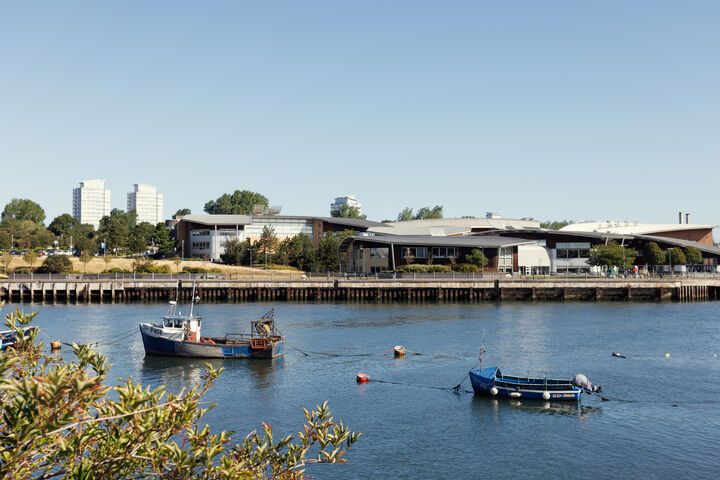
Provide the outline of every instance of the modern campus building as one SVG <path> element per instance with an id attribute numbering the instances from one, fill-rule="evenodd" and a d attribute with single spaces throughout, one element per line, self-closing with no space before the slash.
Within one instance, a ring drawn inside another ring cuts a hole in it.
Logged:
<path id="1" fill-rule="evenodd" d="M 111 191 L 105 188 L 105 179 L 94 179 L 80 182 L 80 186 L 73 189 L 73 217 L 82 224 L 88 224 L 93 225 L 96 230 L 99 227 L 100 219 L 110 213 Z"/>
<path id="2" fill-rule="evenodd" d="M 435 264 L 462 263 L 465 255 L 475 248 L 480 249 L 490 261 L 485 271 L 526 274 L 598 274 L 600 270 L 588 264 L 590 248 L 611 242 L 635 249 L 639 254 L 635 264 L 644 265 L 643 252 L 651 241 L 664 250 L 693 247 L 702 252 L 702 262 L 693 268 L 702 271 L 717 272 L 720 259 L 720 248 L 712 244 L 712 226 L 685 224 L 633 224 L 631 231 L 637 233 L 624 233 L 615 227 L 596 227 L 593 232 L 566 228 L 555 230 L 543 229 L 538 226 L 522 227 L 518 224 L 508 224 L 496 229 L 484 229 L 479 225 L 467 231 L 467 226 L 451 225 L 461 219 L 447 219 L 441 229 L 442 219 L 422 231 L 400 227 L 391 234 L 391 227 L 370 227 L 367 233 L 348 238 L 343 242 L 342 249 L 346 254 L 346 264 L 349 272 L 370 273 L 393 270 L 408 263 Z M 672 264 L 673 271 L 683 271 L 685 266 Z M 669 264 L 664 269 L 671 269 Z"/>
<path id="3" fill-rule="evenodd" d="M 144 184 L 134 184 L 134 191 L 127 194 L 127 212 L 135 211 L 136 215 L 136 219 L 137 223 L 146 222 L 154 225 L 164 221 L 163 210 L 163 195 L 155 186 Z"/>
<path id="4" fill-rule="evenodd" d="M 358 201 L 354 195 L 350 195 L 342 197 L 336 197 L 333 202 L 330 206 L 330 213 L 331 215 L 336 212 L 339 212 L 343 206 L 353 207 L 357 208 L 359 213 L 362 214 L 362 204 Z"/>
<path id="5" fill-rule="evenodd" d="M 248 240 L 255 241 L 259 239 L 265 227 L 272 227 L 278 239 L 289 238 L 301 233 L 309 236 L 316 247 L 327 232 L 340 232 L 348 230 L 355 233 L 364 232 L 370 227 L 382 225 L 380 223 L 357 219 L 329 217 L 316 217 L 277 215 L 228 215 L 190 214 L 179 218 L 174 228 L 175 235 L 184 256 L 201 258 L 218 261 L 225 250 L 225 244 L 228 239 Z"/>
<path id="6" fill-rule="evenodd" d="M 341 251 L 346 252 L 347 271 L 355 273 L 379 273 L 383 271 L 391 271 L 401 266 L 414 263 L 421 264 L 446 265 L 456 263 L 462 263 L 465 256 L 475 249 L 481 250 L 489 261 L 487 269 L 495 271 L 510 273 L 517 270 L 518 254 L 520 246 L 533 246 L 534 242 L 527 240 L 503 238 L 496 236 L 441 236 L 411 235 L 381 235 L 365 236 L 346 237 L 341 246 Z"/>

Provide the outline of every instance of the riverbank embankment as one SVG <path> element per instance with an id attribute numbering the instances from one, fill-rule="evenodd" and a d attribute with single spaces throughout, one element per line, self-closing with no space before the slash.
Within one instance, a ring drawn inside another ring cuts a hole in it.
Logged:
<path id="1" fill-rule="evenodd" d="M 486 302 L 509 301 L 674 301 L 678 302 L 720 300 L 720 277 L 705 278 L 631 279 L 581 278 L 508 279 L 348 279 L 314 278 L 282 280 L 254 279 L 211 279 L 189 280 L 167 279 L 44 279 L 0 279 L 0 299 L 10 303 L 103 303 L 149 301 L 164 302 L 178 298 L 182 301 L 189 301 L 193 293 L 203 301 L 241 302 L 252 301 L 371 301 Z"/>

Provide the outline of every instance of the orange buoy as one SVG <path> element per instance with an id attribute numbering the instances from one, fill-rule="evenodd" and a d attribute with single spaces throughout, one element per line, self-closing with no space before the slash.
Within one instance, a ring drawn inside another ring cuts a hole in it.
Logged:
<path id="1" fill-rule="evenodd" d="M 406 351 L 404 347 L 400 345 L 398 345 L 394 347 L 394 353 L 395 357 L 402 357 L 404 356 Z"/>
<path id="2" fill-rule="evenodd" d="M 51 350 L 57 350 L 61 349 L 61 342 L 57 340 L 53 340 L 50 345 L 51 345 Z"/>
<path id="3" fill-rule="evenodd" d="M 362 373 L 358 373 L 356 377 L 357 384 L 358 383 L 366 383 L 370 382 L 370 377 L 368 374 Z"/>

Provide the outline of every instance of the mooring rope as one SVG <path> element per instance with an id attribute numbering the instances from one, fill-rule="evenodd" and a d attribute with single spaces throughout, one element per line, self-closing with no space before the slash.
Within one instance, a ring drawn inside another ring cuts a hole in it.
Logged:
<path id="1" fill-rule="evenodd" d="M 417 384 L 402 382 L 386 380 L 378 379 L 372 379 L 370 383 L 381 383 L 397 385 L 431 389 L 445 391 L 453 391 L 457 393 L 461 391 L 468 393 L 472 393 L 474 392 L 464 389 L 459 389 L 460 385 L 453 387 L 444 387 L 429 385 Z"/>

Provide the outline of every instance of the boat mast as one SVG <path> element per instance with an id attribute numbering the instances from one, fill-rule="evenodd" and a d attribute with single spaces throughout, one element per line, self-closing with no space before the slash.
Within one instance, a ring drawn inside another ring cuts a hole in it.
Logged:
<path id="1" fill-rule="evenodd" d="M 480 347 L 479 352 L 479 361 L 481 371 L 483 369 L 483 365 L 485 349 L 484 343 L 485 335 L 485 330 L 483 330 L 483 333 Z"/>
<path id="2" fill-rule="evenodd" d="M 190 310 L 189 317 L 192 317 L 193 309 L 195 298 L 195 289 L 196 285 L 194 281 L 193 283 L 193 287 L 192 291 L 191 300 Z"/>

